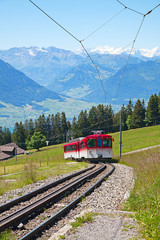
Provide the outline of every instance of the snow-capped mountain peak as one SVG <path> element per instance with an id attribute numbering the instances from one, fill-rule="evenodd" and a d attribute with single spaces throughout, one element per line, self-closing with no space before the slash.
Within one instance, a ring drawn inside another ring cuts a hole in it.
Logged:
<path id="1" fill-rule="evenodd" d="M 94 49 L 90 50 L 91 53 L 108 54 L 121 54 L 126 53 L 126 54 L 130 53 L 130 48 L 118 48 L 106 46 L 100 47 L 102 46 L 99 46 Z M 160 51 L 159 47 L 155 47 L 152 49 L 133 49 L 133 50 L 131 54 L 138 57 L 141 56 L 143 56 L 148 58 L 157 57 L 155 56 L 160 56 Z"/>

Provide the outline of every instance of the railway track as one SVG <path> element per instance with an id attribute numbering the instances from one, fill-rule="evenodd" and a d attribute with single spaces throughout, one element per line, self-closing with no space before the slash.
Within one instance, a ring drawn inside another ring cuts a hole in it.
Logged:
<path id="1" fill-rule="evenodd" d="M 8 228 L 12 227 L 16 227 L 18 223 L 24 222 L 28 222 L 28 219 L 32 219 L 34 215 L 39 214 L 42 210 L 54 205 L 56 206 L 52 212 L 56 212 L 54 214 L 41 224 L 36 227 L 32 230 L 27 232 L 29 233 L 19 239 L 34 239 L 40 233 L 50 225 L 54 224 L 58 219 L 71 209 L 75 207 L 75 206 L 82 198 L 86 196 L 92 191 L 108 176 L 114 171 L 114 167 L 112 166 L 111 170 L 104 174 L 93 184 L 90 179 L 92 179 L 96 176 L 103 172 L 106 168 L 106 164 L 102 164 L 97 167 L 93 166 L 89 170 L 91 171 L 84 175 L 79 177 L 71 182 L 68 183 L 53 192 L 48 194 L 44 197 L 36 201 L 29 205 L 22 208 L 17 211 L 12 213 L 7 216 L 0 219 L 0 232 Z M 66 200 L 67 204 L 60 204 L 60 207 L 54 203 L 61 201 L 62 198 L 67 199 L 66 195 L 67 196 L 72 199 Z M 83 184 L 86 184 L 87 187 L 85 189 L 79 190 Z M 27 221 L 25 220 L 27 215 Z M 71 198 L 70 196 L 73 194 Z M 81 192 L 78 194 L 79 191 Z"/>
<path id="2" fill-rule="evenodd" d="M 32 198 L 33 197 L 37 196 L 37 195 L 46 191 L 60 184 L 61 183 L 63 183 L 70 179 L 86 172 L 93 169 L 96 165 L 94 164 L 88 168 L 84 169 L 69 175 L 65 177 L 59 179 L 51 183 L 46 185 L 31 192 L 20 197 L 6 203 L 2 205 L 0 205 L 0 213 L 1 213 L 20 203 L 28 200 Z"/>

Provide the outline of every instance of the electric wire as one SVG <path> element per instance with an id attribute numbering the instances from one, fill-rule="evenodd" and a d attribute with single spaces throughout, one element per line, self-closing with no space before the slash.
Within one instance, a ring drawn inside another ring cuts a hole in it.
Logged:
<path id="1" fill-rule="evenodd" d="M 98 67 L 95 63 L 90 55 L 82 43 L 82 41 L 84 41 L 96 32 L 106 24 L 116 17 L 118 15 L 124 10 L 127 9 L 136 13 L 143 16 L 143 18 L 141 22 L 135 37 L 134 41 L 132 42 L 132 46 L 125 65 L 124 68 L 120 81 L 118 85 L 118 88 L 116 96 L 116 103 L 117 101 L 117 100 L 120 88 L 121 83 L 123 78 L 126 71 L 127 66 L 132 52 L 137 38 L 142 27 L 145 17 L 151 13 L 154 10 L 160 6 L 160 4 L 159 4 L 145 14 L 142 13 L 134 9 L 129 7 L 124 4 L 119 0 L 116 0 L 119 4 L 123 6 L 124 8 L 110 19 L 103 24 L 93 32 L 87 36 L 87 37 L 82 40 L 80 40 L 76 37 L 59 23 L 49 15 L 42 9 L 31 0 L 28 0 L 36 7 L 49 18 L 56 24 L 66 32 L 77 41 L 79 42 L 86 53 L 90 59 L 92 63 L 96 69 L 98 77 L 102 87 L 105 97 L 105 106 L 106 104 L 106 93 L 102 80 L 100 76 L 100 73 Z"/>
<path id="2" fill-rule="evenodd" d="M 83 48 L 93 64 L 95 66 L 98 76 L 100 82 L 103 90 L 104 91 L 105 101 L 105 107 L 106 105 L 106 93 L 102 80 L 100 76 L 100 73 L 97 66 L 88 52 L 82 43 L 83 42 L 76 37 L 70 32 L 60 24 L 54 19 L 49 15 L 42 9 L 36 4 L 33 1 L 29 0 L 29 1 L 43 13 L 56 24 L 66 32 L 77 41 L 81 44 L 82 48 Z"/>
<path id="3" fill-rule="evenodd" d="M 101 25 L 95 30 L 84 38 L 85 39 L 81 40 L 81 42 L 86 40 L 87 39 L 99 30 L 112 20 L 115 18 L 127 8 L 125 7 L 117 13 L 112 17 Z"/>
<path id="4" fill-rule="evenodd" d="M 116 96 L 116 101 L 115 105 L 117 104 L 117 100 L 120 88 L 121 83 L 123 78 L 124 78 L 124 75 L 126 71 L 126 69 L 128 65 L 130 57 L 134 47 L 136 41 L 141 29 L 144 22 L 146 16 L 148 15 L 154 10 L 160 6 L 160 4 L 158 4 L 158 5 L 149 11 L 145 14 L 143 14 L 143 18 L 141 22 L 135 37 L 131 47 L 130 52 L 128 56 L 127 61 L 124 67 L 120 80 L 118 86 L 118 88 Z M 124 6 L 126 5 L 122 4 L 119 0 L 115 0 L 118 2 L 122 5 Z M 134 10 L 127 7 L 128 9 L 133 11 Z M 138 11 L 137 13 L 139 13 Z"/>
<path id="5" fill-rule="evenodd" d="M 160 4 L 159 4 L 145 14 L 144 16 L 147 16 L 148 15 L 153 11 L 160 6 Z"/>
<path id="6" fill-rule="evenodd" d="M 118 50 L 116 53 L 117 54 L 121 53 L 121 52 L 132 44 L 133 44 L 133 41 L 131 42 Z"/>
<path id="7" fill-rule="evenodd" d="M 37 8 L 49 18 L 56 24 L 66 32 L 77 41 L 79 42 L 79 39 L 76 37 L 70 32 L 60 24 L 54 19 L 49 15 L 42 9 L 36 4 L 31 0 L 28 0 Z"/>
<path id="8" fill-rule="evenodd" d="M 101 86 L 103 90 L 105 97 L 105 107 L 106 105 L 106 92 L 102 81 L 98 67 L 93 60 L 88 52 L 80 40 L 80 43 L 82 47 L 90 59 L 96 69 L 98 77 L 99 77 L 99 80 L 101 84 Z"/>
<path id="9" fill-rule="evenodd" d="M 142 27 L 145 17 L 144 15 L 143 18 L 141 22 L 137 32 L 134 40 L 131 47 L 130 52 L 128 56 L 127 61 L 124 67 L 120 80 L 118 86 L 118 88 L 116 96 L 116 103 L 114 104 L 117 104 L 117 100 L 120 88 L 120 87 L 122 80 L 124 77 L 126 71 L 127 65 L 128 67 L 129 60 L 131 56 L 131 54 L 133 50 L 136 40 Z"/>
<path id="10" fill-rule="evenodd" d="M 144 16 L 144 14 L 132 8 L 130 8 L 121 2 L 122 1 L 117 0 L 116 1 L 124 7 L 127 8 L 127 9 L 132 11 L 140 15 Z"/>

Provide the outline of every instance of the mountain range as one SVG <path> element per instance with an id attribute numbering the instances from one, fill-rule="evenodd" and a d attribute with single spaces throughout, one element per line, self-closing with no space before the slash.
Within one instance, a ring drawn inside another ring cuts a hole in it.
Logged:
<path id="1" fill-rule="evenodd" d="M 26 107 L 39 112 L 50 112 L 54 110 L 57 112 L 58 106 L 62 106 L 63 110 L 71 108 L 73 116 L 77 114 L 78 109 L 83 109 L 81 105 L 88 107 L 94 104 L 104 103 L 104 93 L 96 69 L 86 54 L 81 50 L 73 52 L 68 50 L 60 49 L 54 47 L 44 48 L 32 47 L 14 48 L 6 50 L 0 50 L 0 82 L 0 107 L 1 112 L 6 104 L 22 108 Z M 160 52 L 159 48 L 134 50 L 130 57 L 128 65 L 126 66 L 129 50 L 116 49 L 105 46 L 104 48 L 99 47 L 88 50 L 91 57 L 98 68 L 102 82 L 106 92 L 107 104 L 127 104 L 129 99 L 135 100 L 138 98 L 143 98 L 147 101 L 151 94 L 158 93 L 160 88 Z M 55 101 L 58 105 L 55 108 Z M 52 104 L 48 102 L 51 99 Z M 77 103 L 78 108 L 75 107 Z"/>
<path id="2" fill-rule="evenodd" d="M 63 101 L 62 97 L 56 93 L 45 88 L 45 87 L 41 86 L 21 72 L 12 67 L 11 65 L 1 60 L 0 61 L 0 99 L 2 102 L 9 103 L 15 106 L 21 107 L 26 105 L 30 105 L 34 108 L 36 109 L 40 109 L 40 106 L 36 105 L 33 101 L 40 102 L 46 99 L 47 98 L 53 99 L 57 99 L 59 101 Z"/>

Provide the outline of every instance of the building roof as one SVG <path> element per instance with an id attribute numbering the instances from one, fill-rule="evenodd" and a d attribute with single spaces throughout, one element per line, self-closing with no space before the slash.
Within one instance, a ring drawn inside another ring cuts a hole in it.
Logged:
<path id="1" fill-rule="evenodd" d="M 9 153 L 14 153 L 14 149 L 16 149 L 16 153 L 17 155 L 21 154 L 25 154 L 26 152 L 26 151 L 16 145 L 16 143 L 7 143 L 9 144 L 1 145 L 0 148 L 0 160 L 2 160 L 12 157 L 10 154 L 6 154 Z"/>
<path id="2" fill-rule="evenodd" d="M 4 160 L 7 159 L 11 157 L 10 155 L 2 152 L 0 152 L 0 160 Z"/>
<path id="3" fill-rule="evenodd" d="M 11 147 L 9 146 L 2 145 L 4 146 L 0 146 L 0 150 L 3 152 L 14 152 L 12 151 L 16 148 L 12 146 Z"/>

